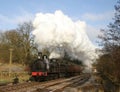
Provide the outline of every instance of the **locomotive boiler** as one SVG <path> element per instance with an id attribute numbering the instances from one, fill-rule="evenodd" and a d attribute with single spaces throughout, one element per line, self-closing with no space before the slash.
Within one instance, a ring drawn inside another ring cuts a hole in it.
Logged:
<path id="1" fill-rule="evenodd" d="M 42 53 L 38 53 L 38 57 L 36 61 L 35 59 L 34 63 L 33 61 L 30 67 L 30 73 L 31 71 L 30 75 L 31 73 L 30 81 L 38 81 L 36 82 L 41 81 L 43 81 L 55 79 L 63 77 L 69 77 L 73 76 L 78 75 L 82 72 L 82 69 L 80 65 L 73 64 L 69 63 L 62 62 L 57 59 L 53 59 L 55 58 L 49 60 L 46 55 L 43 55 L 42 57 Z"/>

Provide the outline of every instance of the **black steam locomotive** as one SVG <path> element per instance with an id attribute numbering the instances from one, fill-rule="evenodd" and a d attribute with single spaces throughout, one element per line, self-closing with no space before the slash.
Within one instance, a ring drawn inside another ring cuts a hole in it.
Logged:
<path id="1" fill-rule="evenodd" d="M 33 62 L 30 66 L 30 73 L 31 71 L 30 75 L 31 73 L 30 81 L 43 81 L 50 80 L 63 77 L 68 77 L 77 75 L 81 73 L 82 71 L 82 70 L 81 66 L 73 64 L 63 63 L 65 62 L 60 62 L 59 60 L 55 59 L 53 59 L 49 60 L 46 55 L 43 55 L 42 57 L 42 53 L 38 53 L 38 59 Z"/>

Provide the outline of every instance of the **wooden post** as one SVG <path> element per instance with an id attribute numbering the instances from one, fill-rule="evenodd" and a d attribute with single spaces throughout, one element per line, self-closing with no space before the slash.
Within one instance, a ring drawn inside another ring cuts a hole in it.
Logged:
<path id="1" fill-rule="evenodd" d="M 8 49 L 10 50 L 10 54 L 9 67 L 9 78 L 11 75 L 11 68 L 10 70 L 12 63 L 12 53 L 13 49 L 12 48 Z"/>
<path id="2" fill-rule="evenodd" d="M 0 81 L 2 81 L 2 72 L 0 72 Z"/>

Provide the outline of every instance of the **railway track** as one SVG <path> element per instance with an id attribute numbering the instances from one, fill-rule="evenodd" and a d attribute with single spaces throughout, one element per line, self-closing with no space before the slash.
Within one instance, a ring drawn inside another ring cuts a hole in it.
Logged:
<path id="1" fill-rule="evenodd" d="M 25 83 L 21 83 L 16 85 L 11 85 L 11 86 L 9 85 L 5 86 L 1 86 L 0 88 L 0 92 L 62 92 L 65 88 L 70 87 L 76 87 L 83 84 L 84 83 L 90 78 L 90 75 L 88 74 L 83 74 L 81 75 L 69 78 L 58 79 L 44 82 L 33 82 L 27 83 L 29 82 Z"/>

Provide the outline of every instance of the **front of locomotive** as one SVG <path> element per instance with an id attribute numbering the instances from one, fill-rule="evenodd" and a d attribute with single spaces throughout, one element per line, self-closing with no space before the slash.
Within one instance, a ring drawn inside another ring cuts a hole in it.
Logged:
<path id="1" fill-rule="evenodd" d="M 42 53 L 40 52 L 39 51 L 37 60 L 34 61 L 31 66 L 31 76 L 30 81 L 37 81 L 37 82 L 41 81 L 45 81 L 47 76 L 47 71 L 46 66 L 47 66 L 45 61 L 45 57 L 42 58 Z"/>

